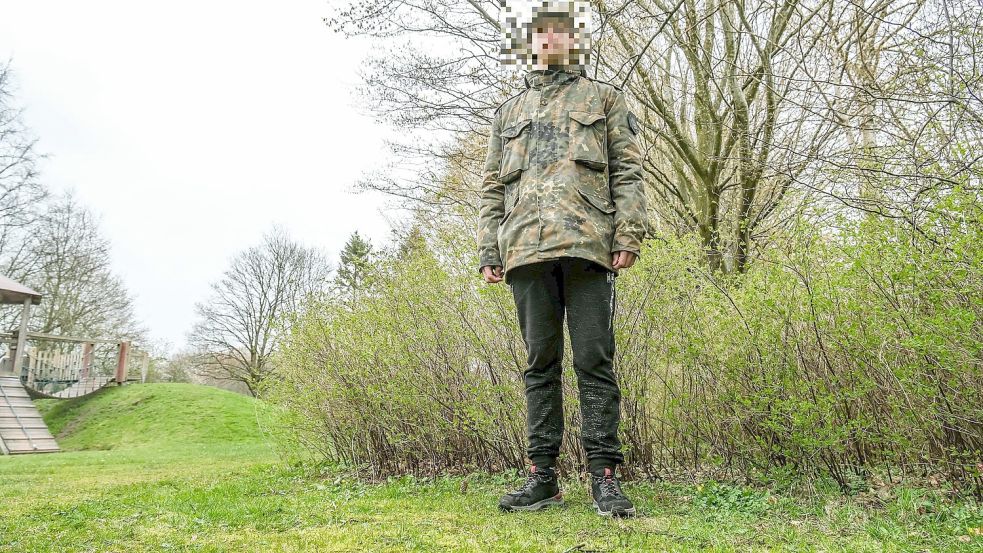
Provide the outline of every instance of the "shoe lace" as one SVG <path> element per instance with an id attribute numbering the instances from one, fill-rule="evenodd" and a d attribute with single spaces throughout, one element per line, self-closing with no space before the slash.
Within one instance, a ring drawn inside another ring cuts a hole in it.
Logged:
<path id="1" fill-rule="evenodd" d="M 525 493 L 531 490 L 538 482 L 538 478 L 534 475 L 530 474 L 525 481 L 517 491 L 520 493 Z"/>
<path id="2" fill-rule="evenodd" d="M 517 493 L 522 494 L 528 492 L 534 488 L 539 482 L 547 477 L 547 475 L 538 471 L 534 472 L 530 472 L 527 477 L 525 481 L 517 491 Z"/>
<path id="3" fill-rule="evenodd" d="M 616 498 L 622 498 L 624 497 L 619 488 L 617 481 L 613 477 L 607 476 L 602 478 L 599 484 L 602 494 L 602 496 L 610 496 Z"/>

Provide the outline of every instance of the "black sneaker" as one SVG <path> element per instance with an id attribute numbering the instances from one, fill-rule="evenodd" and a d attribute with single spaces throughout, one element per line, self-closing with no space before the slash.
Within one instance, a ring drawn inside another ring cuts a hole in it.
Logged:
<path id="1" fill-rule="evenodd" d="M 591 474 L 592 484 L 591 488 L 594 506 L 599 514 L 603 516 L 630 517 L 636 514 L 635 508 L 630 500 L 626 497 L 621 489 L 619 481 L 610 467 L 605 467 L 603 476 Z"/>
<path id="2" fill-rule="evenodd" d="M 538 468 L 536 465 L 532 465 L 526 480 L 523 485 L 516 490 L 505 494 L 500 500 L 499 505 L 500 509 L 507 512 L 514 511 L 532 511 L 541 509 L 551 505 L 563 505 L 562 493 L 559 489 L 555 468 L 549 467 Z"/>

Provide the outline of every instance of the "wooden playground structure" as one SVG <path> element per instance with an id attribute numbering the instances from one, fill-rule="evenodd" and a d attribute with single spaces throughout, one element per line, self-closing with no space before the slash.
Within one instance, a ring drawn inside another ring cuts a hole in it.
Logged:
<path id="1" fill-rule="evenodd" d="M 40 293 L 0 275 L 0 304 L 22 304 L 19 328 L 7 333 L 0 333 L 0 455 L 61 451 L 31 399 L 71 399 L 94 393 L 108 386 L 145 381 L 149 360 L 147 353 L 133 347 L 130 342 L 80 337 L 61 336 L 27 331 L 31 308 L 43 298 Z"/>

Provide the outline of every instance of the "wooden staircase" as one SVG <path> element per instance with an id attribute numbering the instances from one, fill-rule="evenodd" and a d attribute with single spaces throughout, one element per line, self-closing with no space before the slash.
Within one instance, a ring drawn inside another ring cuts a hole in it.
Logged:
<path id="1" fill-rule="evenodd" d="M 17 375 L 0 375 L 0 454 L 12 454 L 54 452 L 61 451 Z"/>

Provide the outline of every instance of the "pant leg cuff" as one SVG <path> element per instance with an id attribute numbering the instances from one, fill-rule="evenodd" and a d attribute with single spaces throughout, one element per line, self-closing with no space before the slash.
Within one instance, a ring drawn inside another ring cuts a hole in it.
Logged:
<path id="1" fill-rule="evenodd" d="M 530 457 L 531 462 L 538 467 L 554 467 L 556 464 L 556 457 L 545 455 L 538 455 Z"/>
<path id="2" fill-rule="evenodd" d="M 618 464 L 618 460 L 607 458 L 593 458 L 588 461 L 588 470 L 592 473 L 598 473 L 602 471 L 604 467 L 611 467 L 613 472 Z"/>

